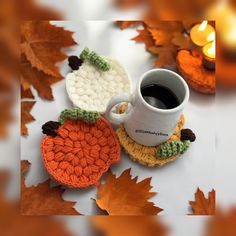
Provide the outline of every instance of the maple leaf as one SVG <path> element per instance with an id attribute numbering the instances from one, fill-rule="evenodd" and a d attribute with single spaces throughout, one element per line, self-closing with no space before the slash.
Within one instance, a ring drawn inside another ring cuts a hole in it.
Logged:
<path id="1" fill-rule="evenodd" d="M 117 23 L 120 29 L 122 29 L 122 30 L 127 28 L 134 27 L 140 24 L 142 22 L 140 21 L 117 21 Z"/>
<path id="2" fill-rule="evenodd" d="M 156 28 L 149 28 L 149 32 L 150 32 L 152 36 L 155 41 L 155 45 L 159 46 L 164 45 L 170 44 L 172 39 L 172 35 L 169 31 L 165 30 L 161 30 Z"/>
<path id="3" fill-rule="evenodd" d="M 155 215 L 163 210 L 156 206 L 151 202 L 146 201 L 157 193 L 150 192 L 151 186 L 150 184 L 151 178 L 145 179 L 137 184 L 137 176 L 132 180 L 130 173 L 130 169 L 126 169 L 118 178 L 112 173 L 110 171 L 106 179 L 106 182 L 98 187 L 98 194 L 96 202 L 99 207 L 103 210 L 107 211 L 109 215 Z"/>
<path id="4" fill-rule="evenodd" d="M 55 77 L 48 75 L 37 69 L 32 67 L 30 63 L 25 57 L 23 54 L 21 57 L 21 64 L 20 68 L 21 74 L 21 81 L 22 87 L 24 92 L 28 90 L 30 85 L 32 85 L 37 91 L 40 97 L 44 98 L 48 100 L 53 100 L 52 90 L 50 86 L 54 83 L 59 81 L 63 79 L 62 77 Z"/>
<path id="5" fill-rule="evenodd" d="M 156 217 L 152 216 L 111 216 L 113 217 L 105 216 L 95 216 L 91 218 L 91 221 L 96 230 L 104 234 L 101 235 L 110 236 L 121 236 L 119 235 L 128 236 L 151 236 L 155 235 L 162 236 L 166 236 L 168 232 L 168 230 L 166 226 L 161 220 Z"/>
<path id="6" fill-rule="evenodd" d="M 131 39 L 137 42 L 141 42 L 145 43 L 147 49 L 148 48 L 149 48 L 155 45 L 155 42 L 151 34 L 147 28 L 145 26 L 145 28 L 141 30 L 137 30 L 139 34 L 140 35 L 138 35 L 135 37 Z"/>
<path id="7" fill-rule="evenodd" d="M 180 32 L 176 32 L 175 34 L 174 32 L 174 36 L 172 40 L 173 44 L 177 46 L 179 50 L 182 49 L 190 50 L 191 48 L 191 41 L 189 36 L 185 35 L 185 34 Z"/>
<path id="8" fill-rule="evenodd" d="M 177 50 L 183 47 L 185 48 L 190 47 L 190 41 L 189 37 L 183 38 L 185 37 L 183 33 L 184 31 L 184 24 L 180 21 L 161 21 L 156 19 L 152 19 L 147 17 L 146 18 L 143 23 L 144 29 L 142 30 L 138 30 L 139 34 L 133 40 L 145 43 L 147 51 L 151 52 L 153 54 L 158 56 L 157 60 L 155 61 L 154 65 L 158 67 L 162 67 L 171 66 L 176 64 L 176 60 Z"/>
<path id="9" fill-rule="evenodd" d="M 76 44 L 72 37 L 72 32 L 64 30 L 64 27 L 57 27 L 52 25 L 47 21 L 23 21 L 21 25 L 21 51 L 31 63 L 32 66 L 38 69 L 51 76 L 60 77 L 59 71 L 55 64 L 67 58 L 66 54 L 61 51 L 61 48 L 71 46 Z"/>
<path id="10" fill-rule="evenodd" d="M 234 205 L 226 211 L 224 213 L 223 211 L 218 209 L 215 216 L 211 217 L 207 223 L 207 231 L 205 235 L 208 236 L 220 236 L 224 235 L 229 236 L 235 236 L 236 234 L 236 229 L 235 225 L 236 219 L 236 206 Z"/>
<path id="11" fill-rule="evenodd" d="M 35 103 L 34 101 L 24 101 L 22 102 L 21 103 L 21 134 L 24 135 L 28 135 L 28 130 L 26 126 L 26 124 L 30 122 L 35 120 L 33 116 L 30 113 L 31 110 Z"/>
<path id="12" fill-rule="evenodd" d="M 208 199 L 206 198 L 205 197 L 203 192 L 198 188 L 195 194 L 195 201 L 191 201 L 189 202 L 191 206 L 193 211 L 193 215 L 214 215 L 215 213 L 215 190 L 213 190 L 210 192 L 209 193 Z"/>
<path id="13" fill-rule="evenodd" d="M 159 57 L 155 60 L 154 65 L 158 67 L 164 67 L 168 65 L 172 65 L 175 64 L 177 51 L 175 46 L 171 44 L 170 45 L 166 45 L 157 47 L 151 47 L 147 50 L 153 54 L 158 56 Z"/>
<path id="14" fill-rule="evenodd" d="M 144 23 L 146 26 L 146 27 L 160 30 L 164 31 L 168 31 L 170 33 L 168 34 L 173 34 L 175 32 L 181 32 L 185 29 L 184 28 L 182 21 L 169 21 L 157 19 L 153 18 L 154 19 L 146 18 L 148 19 L 144 19 Z"/>
<path id="15" fill-rule="evenodd" d="M 81 214 L 74 209 L 75 202 L 64 201 L 62 198 L 62 194 L 66 191 L 59 186 L 50 188 L 50 180 L 48 180 L 35 186 L 27 187 L 25 185 L 25 180 L 23 176 L 28 170 L 30 163 L 27 161 L 23 161 L 21 168 L 22 177 L 21 188 L 21 213 L 24 215 L 79 215 Z"/>
<path id="16" fill-rule="evenodd" d="M 29 98 L 34 99 L 34 97 L 30 88 L 29 88 L 25 90 L 23 88 L 21 84 L 21 96 L 22 100 L 24 98 Z"/>

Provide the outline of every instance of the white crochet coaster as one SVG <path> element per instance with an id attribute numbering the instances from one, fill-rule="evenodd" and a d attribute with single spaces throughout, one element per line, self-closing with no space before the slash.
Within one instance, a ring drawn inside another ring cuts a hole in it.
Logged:
<path id="1" fill-rule="evenodd" d="M 117 61 L 112 59 L 106 58 L 106 60 L 111 64 L 111 69 L 105 72 L 101 71 L 89 62 L 85 61 L 79 69 L 70 73 L 66 77 L 66 87 L 69 98 L 73 102 L 74 106 L 78 107 L 82 109 L 93 111 L 97 111 L 101 113 L 105 112 L 107 105 L 112 96 L 119 93 L 131 93 L 131 85 L 130 80 L 128 74 L 122 65 Z"/>

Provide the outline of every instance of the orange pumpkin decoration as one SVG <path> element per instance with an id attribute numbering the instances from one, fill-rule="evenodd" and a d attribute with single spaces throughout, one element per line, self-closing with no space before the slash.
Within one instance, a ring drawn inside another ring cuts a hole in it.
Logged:
<path id="1" fill-rule="evenodd" d="M 94 124 L 89 124 L 79 120 L 66 120 L 56 131 L 57 135 L 55 137 L 47 136 L 44 137 L 41 144 L 41 148 L 44 164 L 49 174 L 57 181 L 62 184 L 72 188 L 85 188 L 93 185 L 97 185 L 102 174 L 107 171 L 111 164 L 120 161 L 120 146 L 117 138 L 111 126 L 107 120 L 101 116 Z"/>

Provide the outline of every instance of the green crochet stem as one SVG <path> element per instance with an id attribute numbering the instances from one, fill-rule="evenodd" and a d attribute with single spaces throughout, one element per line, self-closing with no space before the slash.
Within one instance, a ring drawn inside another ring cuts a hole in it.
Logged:
<path id="1" fill-rule="evenodd" d="M 94 123 L 99 119 L 100 115 L 98 112 L 94 111 L 89 111 L 83 110 L 79 108 L 76 108 L 72 109 L 66 109 L 62 111 L 59 117 L 59 121 L 62 125 L 66 119 L 70 119 L 77 120 L 77 119 L 82 120 L 88 123 Z"/>
<path id="2" fill-rule="evenodd" d="M 110 64 L 106 61 L 99 55 L 97 53 L 93 51 L 90 52 L 90 51 L 87 47 L 81 52 L 80 57 L 83 61 L 87 60 L 89 61 L 98 68 L 103 71 L 106 71 L 110 70 L 111 67 Z"/>
<path id="3" fill-rule="evenodd" d="M 157 153 L 157 157 L 161 159 L 165 159 L 179 154 L 183 154 L 189 147 L 191 142 L 188 140 L 184 141 L 173 141 L 165 143 L 161 145 L 160 145 L 159 149 Z"/>

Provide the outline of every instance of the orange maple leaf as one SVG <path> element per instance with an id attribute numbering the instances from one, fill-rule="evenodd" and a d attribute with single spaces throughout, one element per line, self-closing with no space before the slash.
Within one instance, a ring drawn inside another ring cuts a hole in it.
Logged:
<path id="1" fill-rule="evenodd" d="M 141 30 L 137 30 L 138 32 L 140 34 L 135 37 L 131 39 L 135 41 L 138 42 L 143 42 L 146 46 L 146 48 L 149 48 L 155 45 L 155 42 L 151 34 L 147 28 L 145 28 Z"/>
<path id="2" fill-rule="evenodd" d="M 213 189 L 209 194 L 208 198 L 205 198 L 204 193 L 198 188 L 195 194 L 195 201 L 191 201 L 189 202 L 191 206 L 193 211 L 193 215 L 214 215 L 215 213 L 215 190 Z"/>
<path id="3" fill-rule="evenodd" d="M 21 98 L 24 99 L 22 98 L 27 98 L 34 99 L 34 97 L 30 88 L 29 88 L 25 90 L 23 88 L 21 84 Z"/>
<path id="4" fill-rule="evenodd" d="M 174 45 L 170 44 L 171 45 L 158 46 L 158 47 L 156 46 L 148 48 L 148 51 L 152 53 L 153 54 L 158 56 L 154 63 L 154 66 L 159 67 L 164 67 L 166 66 L 175 64 L 177 52 L 176 48 Z"/>
<path id="5" fill-rule="evenodd" d="M 155 45 L 159 46 L 164 45 L 170 44 L 172 39 L 172 33 L 171 35 L 170 31 L 158 29 L 159 28 L 150 28 L 148 29 L 152 36 L 155 41 Z"/>
<path id="6" fill-rule="evenodd" d="M 37 91 L 40 97 L 44 98 L 48 100 L 52 100 L 53 98 L 52 90 L 50 86 L 54 83 L 59 81 L 63 78 L 61 77 L 54 77 L 46 74 L 31 66 L 30 62 L 26 59 L 24 55 L 22 55 L 21 58 L 21 63 L 20 67 L 21 75 L 21 82 L 23 90 L 23 94 L 24 92 L 30 89 L 30 85 L 32 85 Z"/>
<path id="7" fill-rule="evenodd" d="M 162 209 L 156 206 L 151 202 L 147 200 L 158 193 L 153 192 L 149 192 L 152 187 L 150 184 L 151 178 L 145 179 L 137 184 L 137 177 L 132 179 L 130 173 L 130 169 L 126 169 L 117 179 L 113 173 L 109 172 L 105 183 L 100 185 L 98 188 L 98 194 L 96 202 L 99 207 L 103 210 L 107 211 L 109 215 L 155 215 L 162 211 Z"/>
<path id="8" fill-rule="evenodd" d="M 81 214 L 74 209 L 75 202 L 64 201 L 62 198 L 62 194 L 66 191 L 59 186 L 50 188 L 50 180 L 48 180 L 35 186 L 27 187 L 25 185 L 25 180 L 23 176 L 28 170 L 30 165 L 29 161 L 21 161 L 21 172 L 22 176 L 21 185 L 21 213 L 24 215 L 79 215 Z"/>
<path id="9" fill-rule="evenodd" d="M 168 232 L 168 230 L 166 226 L 161 220 L 156 217 L 152 216 L 111 216 L 113 217 L 105 216 L 95 216 L 91 218 L 92 223 L 96 230 L 104 234 L 101 235 L 110 236 L 121 236 L 119 235 L 128 236 L 152 236 L 156 235 L 161 236 L 166 236 Z"/>
<path id="10" fill-rule="evenodd" d="M 190 50 L 191 48 L 191 42 L 190 37 L 186 35 L 183 33 L 179 32 L 175 32 L 174 35 L 173 40 L 172 38 L 172 43 L 177 46 L 179 50 L 181 49 Z"/>
<path id="11" fill-rule="evenodd" d="M 23 21 L 21 25 L 21 51 L 31 63 L 33 67 L 38 69 L 51 76 L 60 77 L 59 71 L 55 64 L 67 58 L 66 54 L 61 51 L 61 48 L 71 46 L 76 44 L 72 37 L 72 32 L 67 31 L 62 27 L 57 27 L 52 25 L 47 21 Z"/>
<path id="12" fill-rule="evenodd" d="M 155 61 L 154 65 L 158 67 L 163 67 L 176 65 L 176 57 L 178 49 L 185 48 L 187 49 L 190 48 L 190 41 L 189 37 L 184 35 L 184 27 L 183 22 L 179 21 L 162 21 L 146 17 L 146 18 L 143 22 L 143 29 L 138 31 L 140 34 L 132 39 L 138 42 L 143 42 L 146 46 L 147 51 L 153 54 L 158 56 Z"/>
<path id="13" fill-rule="evenodd" d="M 35 103 L 34 101 L 24 101 L 22 102 L 21 103 L 21 134 L 24 135 L 28 135 L 28 130 L 26 126 L 26 124 L 30 122 L 35 120 L 33 116 L 30 113 L 31 110 Z"/>

